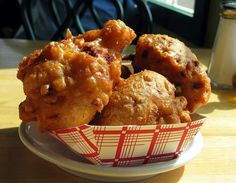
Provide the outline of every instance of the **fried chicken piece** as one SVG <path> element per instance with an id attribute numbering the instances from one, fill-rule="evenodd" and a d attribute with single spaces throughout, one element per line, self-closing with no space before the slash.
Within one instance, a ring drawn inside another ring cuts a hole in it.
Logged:
<path id="1" fill-rule="evenodd" d="M 210 80 L 207 75 L 204 68 L 198 60 L 197 58 L 185 44 L 178 40 L 167 36 L 168 35 L 161 35 L 147 34 L 140 37 L 137 44 L 135 57 L 132 63 L 135 71 L 138 72 L 141 70 L 147 69 L 155 71 L 165 76 L 172 83 L 176 86 L 177 90 L 176 92 L 177 96 L 183 96 L 187 98 L 188 103 L 187 107 L 189 111 L 194 112 L 198 108 L 203 105 L 207 103 L 209 99 L 211 91 Z"/>
<path id="2" fill-rule="evenodd" d="M 112 20 L 105 23 L 104 28 L 100 30 L 87 31 L 85 34 L 74 37 L 68 31 L 66 38 L 59 42 L 52 42 L 45 46 L 44 50 L 38 50 L 23 59 L 22 63 L 19 64 L 19 68 L 17 76 L 23 82 L 24 92 L 26 96 L 25 101 L 20 104 L 19 108 L 20 118 L 24 121 L 37 121 L 38 126 L 41 131 L 60 129 L 77 126 L 91 121 L 98 110 L 100 112 L 103 108 L 107 104 L 112 93 L 113 86 L 120 81 L 121 69 L 121 52 L 124 47 L 129 45 L 136 36 L 133 30 L 128 27 L 120 20 Z M 109 37 L 117 41 L 108 44 Z"/>
<path id="3" fill-rule="evenodd" d="M 186 122 L 190 122 L 191 120 L 189 114 L 189 112 L 185 110 L 187 103 L 185 97 L 175 97 L 175 87 L 163 76 L 155 72 L 146 70 L 133 75 L 132 75 L 127 79 L 122 81 L 115 88 L 107 106 L 103 110 L 99 118 L 95 123 L 97 125 L 146 125 L 164 124 Z"/>

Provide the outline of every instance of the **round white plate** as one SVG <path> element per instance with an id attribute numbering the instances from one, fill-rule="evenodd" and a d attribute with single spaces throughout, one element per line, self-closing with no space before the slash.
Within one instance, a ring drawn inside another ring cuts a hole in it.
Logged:
<path id="1" fill-rule="evenodd" d="M 185 164 L 199 153 L 203 145 L 203 140 L 202 136 L 199 132 L 195 137 L 193 141 L 189 146 L 187 150 L 181 154 L 178 158 L 168 161 L 156 163 L 152 163 L 134 167 L 107 167 L 95 165 L 90 164 L 87 160 L 83 158 L 69 150 L 66 146 L 55 139 L 47 133 L 41 133 L 37 131 L 36 127 L 36 123 L 32 122 L 30 123 L 26 123 L 22 122 L 19 128 L 19 135 L 21 140 L 26 147 L 34 153 L 40 157 L 58 166 L 64 170 L 73 174 L 89 179 L 101 181 L 106 182 L 123 182 L 139 180 L 147 178 L 158 174 L 164 172 L 172 170 L 182 166 Z"/>

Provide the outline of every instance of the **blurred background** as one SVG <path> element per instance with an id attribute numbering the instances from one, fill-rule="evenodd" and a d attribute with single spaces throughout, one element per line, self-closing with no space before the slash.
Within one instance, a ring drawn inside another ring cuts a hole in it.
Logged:
<path id="1" fill-rule="evenodd" d="M 64 36 L 66 28 L 70 28 L 74 35 L 82 33 L 87 30 L 100 28 L 106 20 L 120 18 L 128 25 L 135 30 L 138 35 L 145 33 L 157 33 L 166 34 L 178 38 L 183 41 L 189 46 L 194 47 L 203 47 L 212 48 L 219 20 L 220 5 L 220 0 L 82 0 L 21 0 L 0 0 L 0 38 L 6 38 L 46 40 L 55 40 L 60 39 Z"/>

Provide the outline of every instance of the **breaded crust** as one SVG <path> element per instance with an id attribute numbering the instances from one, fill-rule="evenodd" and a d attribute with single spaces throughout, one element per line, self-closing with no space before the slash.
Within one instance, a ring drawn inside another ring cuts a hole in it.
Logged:
<path id="1" fill-rule="evenodd" d="M 77 126 L 91 121 L 98 110 L 100 112 L 108 102 L 112 92 L 113 86 L 120 81 L 121 69 L 121 52 L 124 47 L 129 45 L 136 36 L 133 30 L 128 27 L 120 20 L 112 20 L 105 23 L 104 28 L 100 30 L 87 31 L 84 35 L 72 36 L 70 32 L 67 32 L 67 37 L 63 40 L 59 42 L 52 42 L 45 46 L 44 50 L 38 50 L 23 59 L 19 66 L 17 77 L 23 82 L 24 92 L 26 96 L 25 101 L 20 104 L 19 108 L 20 118 L 24 121 L 37 121 L 38 126 L 41 131 L 60 129 Z M 113 42 L 108 42 L 108 37 L 113 37 Z M 117 37 L 113 36 L 120 35 Z"/>
<path id="2" fill-rule="evenodd" d="M 185 44 L 178 40 L 170 37 L 166 35 L 155 34 L 147 34 L 140 37 L 137 44 L 136 49 L 136 54 L 133 62 L 132 63 L 135 71 L 138 72 L 142 70 L 147 69 L 155 71 L 165 76 L 169 81 L 175 85 L 177 89 L 176 94 L 179 96 L 183 96 L 187 98 L 188 103 L 187 107 L 189 111 L 193 112 L 201 106 L 207 103 L 209 99 L 211 91 L 210 80 L 207 75 L 204 68 L 198 60 L 197 58 Z"/>
<path id="3" fill-rule="evenodd" d="M 95 124 L 98 125 L 144 125 L 153 124 L 174 123 L 187 122 L 191 121 L 189 116 L 189 112 L 185 110 L 187 103 L 186 99 L 183 97 L 175 97 L 175 87 L 163 76 L 155 72 L 146 70 L 130 76 L 128 79 L 124 80 L 118 85 L 115 88 L 108 104 L 104 109 Z"/>

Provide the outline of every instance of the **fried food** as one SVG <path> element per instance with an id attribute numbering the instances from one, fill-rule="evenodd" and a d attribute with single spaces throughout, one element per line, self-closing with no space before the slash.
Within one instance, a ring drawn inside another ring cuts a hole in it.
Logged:
<path id="1" fill-rule="evenodd" d="M 132 64 L 136 72 L 146 69 L 155 71 L 165 76 L 172 83 L 176 86 L 177 90 L 176 92 L 177 96 L 183 96 L 187 98 L 188 103 L 187 107 L 189 111 L 194 112 L 198 108 L 208 102 L 211 91 L 210 80 L 207 75 L 204 68 L 200 63 L 197 58 L 185 44 L 178 40 L 164 35 L 156 34 L 158 35 L 151 34 L 147 34 L 140 37 L 137 44 L 136 49 L 136 54 L 134 60 Z"/>
<path id="2" fill-rule="evenodd" d="M 132 75 L 127 79 L 122 81 L 115 87 L 112 95 L 107 106 L 103 110 L 99 118 L 95 123 L 97 125 L 138 125 L 159 124 L 187 122 L 191 121 L 188 110 L 185 110 L 187 103 L 185 97 L 175 97 L 175 87 L 163 76 L 155 72 L 146 70 L 133 75 Z"/>
<path id="3" fill-rule="evenodd" d="M 68 31 L 66 38 L 59 42 L 52 42 L 45 46 L 44 50 L 37 50 L 29 56 L 25 57 L 19 65 L 17 76 L 23 83 L 24 92 L 27 98 L 20 104 L 19 108 L 20 118 L 24 121 L 37 121 L 38 126 L 41 131 L 60 129 L 76 126 L 90 122 L 93 118 L 97 111 L 101 111 L 108 102 L 112 92 L 113 86 L 120 81 L 121 69 L 121 52 L 124 47 L 129 45 L 136 36 L 133 30 L 128 27 L 121 20 L 112 20 L 105 23 L 104 28 L 100 30 L 95 30 L 89 31 L 84 34 L 73 37 Z"/>

